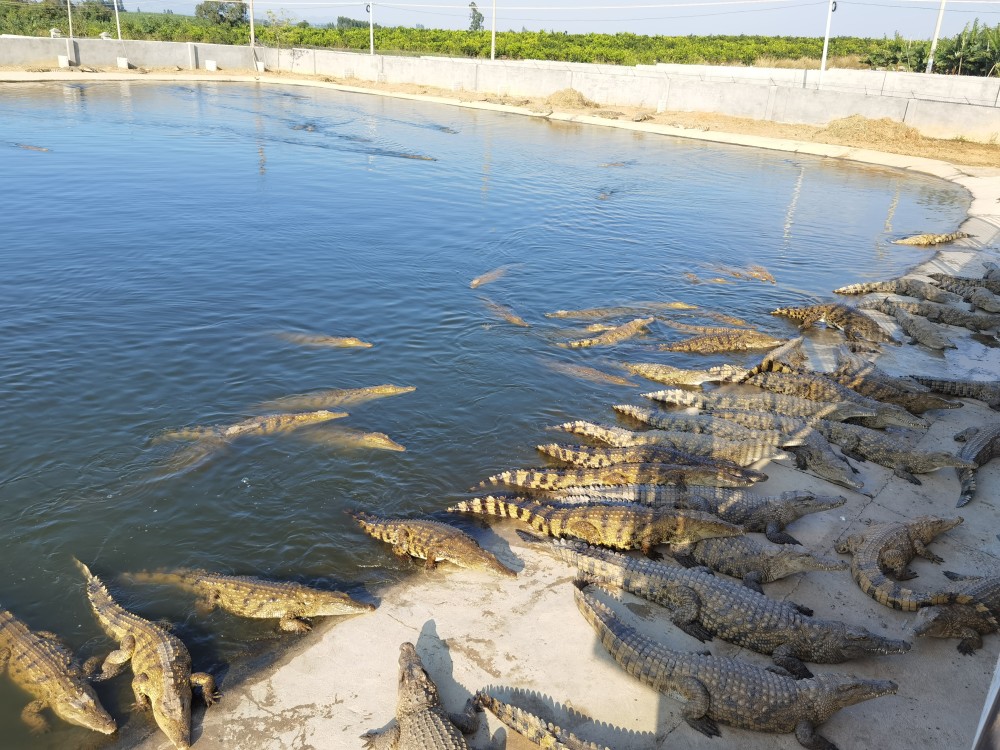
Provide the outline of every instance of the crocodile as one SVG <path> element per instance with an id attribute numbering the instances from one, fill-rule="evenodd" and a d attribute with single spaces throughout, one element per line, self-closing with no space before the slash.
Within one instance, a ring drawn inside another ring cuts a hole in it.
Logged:
<path id="1" fill-rule="evenodd" d="M 478 287 L 495 281 L 504 276 L 512 266 L 506 265 L 494 269 L 474 278 L 470 283 L 470 288 L 478 288 Z"/>
<path id="2" fill-rule="evenodd" d="M 768 392 L 749 393 L 745 392 L 721 392 L 703 393 L 686 391 L 678 389 L 666 389 L 641 395 L 647 398 L 670 405 L 685 407 L 694 407 L 710 412 L 722 409 L 746 409 L 771 412 L 792 416 L 824 417 L 828 419 L 844 420 L 844 419 L 876 416 L 875 410 L 855 403 L 837 403 L 817 401 L 787 395 Z"/>
<path id="3" fill-rule="evenodd" d="M 1000 297 L 987 289 L 981 287 L 972 291 L 967 297 L 967 301 L 976 308 L 979 308 L 990 313 L 996 313 L 1000 312 Z"/>
<path id="4" fill-rule="evenodd" d="M 922 608 L 918 613 L 913 631 L 914 635 L 942 638 L 961 638 L 957 648 L 960 653 L 970 655 L 982 647 L 982 636 L 1000 630 L 1000 577 L 995 575 L 983 577 L 961 575 L 945 570 L 944 575 L 959 584 L 948 588 L 967 602 L 942 604 Z"/>
<path id="5" fill-rule="evenodd" d="M 912 302 L 896 299 L 866 300 L 859 305 L 859 309 L 873 309 L 893 317 L 896 309 L 901 309 L 915 315 L 920 315 L 934 322 L 962 327 L 975 331 L 982 331 L 996 328 L 1000 323 L 1000 318 L 990 313 L 974 313 L 949 305 L 930 302 Z"/>
<path id="6" fill-rule="evenodd" d="M 900 308 L 896 308 L 893 316 L 900 327 L 914 342 L 935 350 L 941 350 L 949 348 L 957 348 L 957 344 L 952 341 L 945 328 L 919 315 L 914 315 Z"/>
<path id="7" fill-rule="evenodd" d="M 701 566 L 742 580 L 745 586 L 762 593 L 762 584 L 769 583 L 798 573 L 814 571 L 841 571 L 848 567 L 845 562 L 817 557 L 800 545 L 776 545 L 763 543 L 752 537 L 746 535 L 729 539 L 708 539 L 687 545 L 680 544 L 671 546 L 670 553 L 677 562 L 688 567 Z"/>
<path id="8" fill-rule="evenodd" d="M 899 581 L 915 578 L 917 573 L 907 569 L 907 565 L 917 555 L 937 563 L 944 561 L 925 547 L 938 535 L 962 523 L 962 517 L 948 518 L 921 516 L 907 522 L 893 522 L 878 524 L 837 543 L 834 549 L 841 554 L 852 554 L 851 570 L 852 576 L 863 592 L 885 606 L 902 611 L 914 612 L 923 607 L 951 602 L 954 598 L 943 592 L 919 592 L 903 587 L 887 577 L 890 573 Z"/>
<path id="9" fill-rule="evenodd" d="M 294 332 L 282 332 L 277 335 L 283 339 L 292 343 L 306 346 L 344 348 L 371 348 L 374 344 L 362 340 L 356 337 L 332 336 L 323 334 L 317 334 Z"/>
<path id="10" fill-rule="evenodd" d="M 986 261 L 983 263 L 984 267 L 984 272 L 982 278 L 992 281 L 1000 281 L 1000 265 L 991 261 Z"/>
<path id="11" fill-rule="evenodd" d="M 830 673 L 799 680 L 782 668 L 766 669 L 738 659 L 719 657 L 698 653 L 672 651 L 639 633 L 616 616 L 612 610 L 592 596 L 584 586 L 578 585 L 575 591 L 577 605 L 584 617 L 595 629 L 603 645 L 624 670 L 640 681 L 667 695 L 680 696 L 684 702 L 682 714 L 688 725 L 709 737 L 720 736 L 719 723 L 756 731 L 782 734 L 792 732 L 803 747 L 819 750 L 837 750 L 834 745 L 815 730 L 840 709 L 867 700 L 896 693 L 897 685 L 893 681 L 866 679 Z"/>
<path id="12" fill-rule="evenodd" d="M 392 545 L 392 552 L 400 556 L 411 556 L 426 560 L 426 569 L 433 569 L 439 560 L 443 560 L 465 568 L 487 571 L 509 577 L 516 577 L 516 572 L 503 565 L 494 555 L 484 549 L 468 534 L 450 525 L 438 521 L 379 516 L 361 511 L 355 511 L 350 514 L 367 534 Z"/>
<path id="13" fill-rule="evenodd" d="M 694 337 L 670 344 L 663 344 L 658 347 L 661 351 L 698 353 L 703 354 L 736 351 L 749 351 L 763 349 L 771 349 L 786 343 L 787 339 L 778 339 L 764 333 L 751 330 L 735 329 L 727 333 L 710 333 Z"/>
<path id="14" fill-rule="evenodd" d="M 633 386 L 636 384 L 627 378 L 607 373 L 597 369 L 582 365 L 546 359 L 543 364 L 552 371 L 593 382 L 624 386 Z"/>
<path id="15" fill-rule="evenodd" d="M 991 287 L 1000 287 L 1000 282 L 992 283 L 982 279 L 972 279 L 941 274 L 931 274 L 942 288 L 955 293 L 974 306 L 992 313 L 1000 312 L 1000 299 Z"/>
<path id="16" fill-rule="evenodd" d="M 220 574 L 198 569 L 179 569 L 171 571 L 142 571 L 124 575 L 124 579 L 142 583 L 167 584 L 183 588 L 199 595 L 198 608 L 207 612 L 218 607 L 240 617 L 267 619 L 272 618 L 279 619 L 279 626 L 282 631 L 302 633 L 310 631 L 312 626 L 303 618 L 357 614 L 373 611 L 375 607 L 370 604 L 356 601 L 344 593 L 319 589 L 293 582 L 267 580 L 255 577 Z"/>
<path id="17" fill-rule="evenodd" d="M 739 465 L 731 461 L 693 454 L 674 448 L 669 443 L 661 444 L 651 440 L 631 445 L 603 447 L 575 446 L 555 444 L 546 444 L 535 446 L 538 451 L 556 461 L 569 466 L 580 468 L 601 468 L 622 463 L 653 462 L 702 467 L 721 466 L 738 470 Z"/>
<path id="18" fill-rule="evenodd" d="M 602 307 L 577 310 L 558 310 L 553 312 L 545 313 L 545 317 L 561 319 L 596 319 L 620 317 L 646 314 L 653 310 L 669 309 L 680 310 L 696 310 L 697 306 L 682 302 L 649 302 L 628 306 Z"/>
<path id="19" fill-rule="evenodd" d="M 927 376 L 913 375 L 912 378 L 919 383 L 928 387 L 935 392 L 958 397 L 975 399 L 985 403 L 994 410 L 1000 410 L 1000 381 L 996 380 L 988 381 L 977 381 L 935 378 Z"/>
<path id="20" fill-rule="evenodd" d="M 784 344 L 765 353 L 757 363 L 745 370 L 740 376 L 731 378 L 734 382 L 741 383 L 750 377 L 762 372 L 795 370 L 807 361 L 807 355 L 802 351 L 803 335 L 787 340 Z"/>
<path id="21" fill-rule="evenodd" d="M 554 445 L 538 446 L 538 451 L 575 466 L 595 468 L 626 462 L 631 463 L 655 462 L 666 463 L 689 463 L 674 460 L 678 451 L 683 456 L 697 456 L 716 460 L 723 466 L 732 464 L 743 468 L 759 461 L 785 457 L 784 453 L 776 447 L 781 440 L 779 435 L 765 436 L 749 441 L 732 441 L 715 436 L 681 431 L 675 432 L 655 430 L 652 439 L 642 440 L 640 445 L 605 448 L 578 448 Z"/>
<path id="22" fill-rule="evenodd" d="M 958 240 L 970 237 L 968 233 L 960 231 L 950 233 L 940 234 L 927 233 L 912 236 L 893 241 L 893 244 L 920 246 L 928 246 L 952 242 Z"/>
<path id="23" fill-rule="evenodd" d="M 652 463 L 621 463 L 597 469 L 519 469 L 502 472 L 491 476 L 472 489 L 484 489 L 491 486 L 504 486 L 518 488 L 526 491 L 559 489 L 571 486 L 604 485 L 614 485 L 640 483 L 722 486 L 727 487 L 747 487 L 759 481 L 766 481 L 767 475 L 762 472 L 740 467 L 731 468 L 721 465 L 691 465 Z"/>
<path id="24" fill-rule="evenodd" d="M 772 311 L 772 315 L 787 317 L 799 323 L 799 329 L 806 329 L 818 322 L 823 322 L 829 327 L 840 329 L 848 340 L 860 340 L 876 343 L 899 344 L 892 336 L 880 327 L 876 321 L 858 309 L 834 302 L 796 308 L 782 308 Z"/>
<path id="25" fill-rule="evenodd" d="M 684 369 L 661 364 L 647 363 L 623 363 L 623 367 L 632 373 L 653 381 L 669 385 L 696 386 L 706 382 L 725 382 L 733 378 L 740 377 L 746 369 L 729 364 L 703 369 Z"/>
<path id="26" fill-rule="evenodd" d="M 680 412 L 666 412 L 661 409 L 625 404 L 615 404 L 612 408 L 619 414 L 632 420 L 660 430 L 674 432 L 688 432 L 711 435 L 730 440 L 749 440 L 754 438 L 753 431 L 720 419 L 712 414 L 691 414 Z M 646 434 L 641 432 L 636 434 Z"/>
<path id="27" fill-rule="evenodd" d="M 344 427 L 334 427 L 304 431 L 299 435 L 308 442 L 336 449 L 372 449 L 387 450 L 397 452 L 405 452 L 406 448 L 393 440 L 383 432 L 370 432 Z"/>
<path id="28" fill-rule="evenodd" d="M 835 353 L 838 368 L 869 371 L 879 379 L 887 382 L 904 391 L 915 393 L 928 393 L 930 389 L 908 376 L 893 376 L 878 368 L 868 359 L 862 356 L 863 349 L 858 348 L 856 344 L 850 342 L 837 347 Z"/>
<path id="29" fill-rule="evenodd" d="M 183 642 L 164 628 L 124 609 L 114 600 L 101 580 L 92 574 L 85 564 L 75 561 L 86 578 L 86 593 L 97 618 L 105 632 L 120 645 L 106 657 L 99 680 L 115 677 L 130 661 L 134 676 L 132 686 L 137 706 L 150 707 L 158 726 L 178 750 L 190 748 L 192 686 L 200 686 L 203 699 L 210 706 L 219 698 L 214 679 L 209 673 L 191 672 L 191 657 Z"/>
<path id="30" fill-rule="evenodd" d="M 289 432 L 308 425 L 316 424 L 349 416 L 347 412 L 333 412 L 323 409 L 314 411 L 299 413 L 275 413 L 247 419 L 231 425 L 187 428 L 165 432 L 153 439 L 154 443 L 172 440 L 194 440 L 229 441 L 249 435 L 265 435 Z"/>
<path id="31" fill-rule="evenodd" d="M 113 719 L 101 705 L 96 694 L 69 650 L 55 634 L 45 631 L 32 631 L 20 620 L 7 610 L 0 608 L 0 673 L 8 673 L 14 683 L 31 694 L 34 698 L 20 715 L 33 733 L 47 731 L 48 723 L 41 712 L 48 707 L 64 721 L 104 734 L 113 734 L 117 728 Z"/>
<path id="32" fill-rule="evenodd" d="M 981 277 L 971 277 L 935 272 L 927 275 L 945 288 L 952 286 L 959 295 L 964 295 L 970 293 L 976 288 L 984 288 L 995 294 L 1000 294 L 1000 280 L 992 279 L 987 276 Z"/>
<path id="33" fill-rule="evenodd" d="M 542 533 L 559 538 L 568 535 L 593 544 L 623 549 L 641 549 L 644 554 L 650 554 L 653 546 L 672 542 L 688 543 L 711 537 L 743 535 L 742 528 L 700 511 L 645 507 L 636 505 L 605 505 L 601 506 L 544 504 L 520 498 L 504 498 L 489 496 L 460 502 L 448 508 L 448 512 L 466 512 L 514 518 L 522 521 Z"/>
<path id="34" fill-rule="evenodd" d="M 333 407 L 360 404 L 371 400 L 413 392 L 417 389 L 412 386 L 398 386 L 391 384 L 381 384 L 381 385 L 353 388 L 328 389 L 283 397 L 258 405 L 258 409 L 270 411 L 291 411 L 329 409 Z"/>
<path id="35" fill-rule="evenodd" d="M 629 484 L 616 486 L 575 486 L 551 491 L 546 494 L 563 502 L 563 498 L 600 498 L 597 502 L 616 500 L 655 507 L 662 506 L 674 507 L 675 503 L 688 498 L 693 494 L 721 502 L 730 499 L 733 495 L 746 492 L 742 490 L 716 487 L 685 487 L 674 485 L 644 484 Z M 539 497 L 538 502 L 544 501 Z"/>
<path id="36" fill-rule="evenodd" d="M 651 430 L 635 431 L 613 426 L 600 425 L 582 420 L 577 420 L 572 422 L 565 423 L 548 428 L 552 430 L 557 430 L 580 436 L 603 444 L 615 447 L 622 447 L 651 445 L 655 446 L 660 444 L 658 437 L 663 430 Z M 748 429 L 744 434 L 738 436 L 741 439 L 753 437 Z M 690 459 L 695 457 L 676 450 L 678 456 L 687 455 Z M 693 464 L 697 461 L 688 461 Z"/>
<path id="37" fill-rule="evenodd" d="M 939 303 L 948 303 L 962 301 L 960 296 L 942 289 L 928 282 L 910 278 L 902 278 L 888 281 L 858 283 L 835 289 L 833 293 L 848 295 L 855 295 L 875 293 L 893 293 Z"/>
<path id="38" fill-rule="evenodd" d="M 841 384 L 869 398 L 898 405 L 915 414 L 921 414 L 931 409 L 942 409 L 961 408 L 962 402 L 944 399 L 926 392 L 915 392 L 906 388 L 902 383 L 902 379 L 889 376 L 873 364 L 867 363 L 859 367 L 849 364 L 842 364 L 835 370 L 828 373 L 829 377 Z"/>
<path id="39" fill-rule="evenodd" d="M 607 746 L 585 741 L 568 731 L 550 722 L 546 722 L 534 713 L 497 698 L 489 693 L 490 688 L 476 692 L 474 699 L 479 706 L 488 710 L 504 724 L 534 744 L 550 750 L 611 750 Z M 524 690 L 507 691 L 523 698 L 527 695 Z"/>
<path id="40" fill-rule="evenodd" d="M 655 317 L 647 317 L 643 318 L 637 318 L 607 331 L 595 337 L 574 340 L 566 342 L 560 342 L 556 345 L 565 348 L 581 348 L 613 345 L 634 337 L 647 329 L 649 325 L 655 321 Z"/>
<path id="41" fill-rule="evenodd" d="M 717 576 L 705 567 L 686 568 L 633 557 L 570 540 L 555 540 L 549 547 L 556 557 L 576 568 L 578 577 L 588 581 L 613 585 L 668 609 L 671 621 L 681 630 L 702 642 L 710 641 L 714 637 L 773 657 L 775 663 L 801 679 L 813 676 L 803 663 L 838 663 L 875 654 L 903 653 L 909 650 L 910 643 L 878 636 L 863 628 L 832 620 L 813 619 L 792 602 L 775 600 L 728 578 Z"/>
<path id="42" fill-rule="evenodd" d="M 959 477 L 961 485 L 961 493 L 957 506 L 962 507 L 972 500 L 976 491 L 976 469 L 995 458 L 1000 457 L 1000 423 L 994 423 L 981 428 L 972 427 L 956 435 L 954 439 L 965 442 L 958 455 L 960 459 L 971 461 L 975 466 L 960 468 Z"/>
<path id="43" fill-rule="evenodd" d="M 740 334 L 748 329 L 740 327 L 699 325 L 695 324 L 689 324 L 673 320 L 661 318 L 660 322 L 673 329 L 686 333 L 703 335 L 710 334 Z"/>
<path id="44" fill-rule="evenodd" d="M 531 325 L 516 313 L 508 306 L 497 303 L 485 297 L 480 297 L 481 300 L 486 308 L 495 316 L 513 325 L 527 328 Z"/>
<path id="45" fill-rule="evenodd" d="M 463 735 L 472 734 L 477 730 L 480 718 L 475 702 L 471 699 L 467 702 L 463 714 L 449 714 L 443 708 L 437 686 L 427 672 L 413 644 L 405 641 L 400 647 L 396 717 L 383 729 L 369 731 L 361 736 L 367 750 L 468 750 L 469 746 Z"/>

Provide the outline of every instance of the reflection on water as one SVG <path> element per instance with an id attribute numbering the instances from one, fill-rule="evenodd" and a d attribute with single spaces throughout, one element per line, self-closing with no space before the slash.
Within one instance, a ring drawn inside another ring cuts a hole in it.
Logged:
<path id="1" fill-rule="evenodd" d="M 693 368 L 742 359 L 658 352 L 657 346 L 688 335 L 657 322 L 662 318 L 703 326 L 737 318 L 783 338 L 792 328 L 768 312 L 853 282 L 891 277 L 931 252 L 890 246 L 888 234 L 953 231 L 967 207 L 967 194 L 942 182 L 894 172 L 780 154 L 335 92 L 214 84 L 191 85 L 113 84 L 6 85 L 0 92 L 0 187 L 6 200 L 0 226 L 0 332 L 5 348 L 0 380 L 6 430 L 0 431 L 0 553 L 5 572 L 0 601 L 34 628 L 54 630 L 87 655 L 109 649 L 87 605 L 73 555 L 90 564 L 125 605 L 152 619 L 167 618 L 192 649 L 195 667 L 222 675 L 247 644 L 279 638 L 271 624 L 197 613 L 188 598 L 115 579 L 125 570 L 186 567 L 298 580 L 358 594 L 415 570 L 361 533 L 343 512 L 348 506 L 386 514 L 438 512 L 483 478 L 513 466 L 539 464 L 532 445 L 551 439 L 544 427 L 578 418 L 608 424 L 630 388 L 618 363 L 652 361 Z M 239 424 L 259 413 L 257 405 L 292 395 L 387 383 L 416 387 L 404 396 L 350 404 L 348 417 L 301 435 L 264 433 L 224 442 L 157 445 L 150 439 L 169 430 Z M 545 312 L 650 305 L 650 331 L 612 348 L 557 349 L 591 323 L 618 325 L 630 318 L 561 320 Z M 44 739 L 30 737 L 18 716 L 28 697 L 0 679 L 0 722 L 5 748 L 96 747 L 115 743 L 60 724 Z M 131 713 L 127 678 L 99 685 L 99 694 L 120 722 L 145 723 Z M 358 338 L 372 348 L 312 347 L 282 341 L 274 330 Z M 685 274 L 708 277 L 705 268 L 747 269 L 756 264 L 773 274 L 776 284 L 727 275 L 728 284 L 691 284 Z M 406 451 L 351 447 L 378 432 Z M 484 302 L 471 280 L 502 267 Z"/>

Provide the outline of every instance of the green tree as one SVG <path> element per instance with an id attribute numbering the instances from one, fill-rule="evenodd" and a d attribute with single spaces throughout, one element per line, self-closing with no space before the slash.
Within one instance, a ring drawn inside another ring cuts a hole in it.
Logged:
<path id="1" fill-rule="evenodd" d="M 479 10 L 475 2 L 470 2 L 469 6 L 470 8 L 470 24 L 469 31 L 479 31 L 483 30 L 483 24 L 484 16 Z"/>
<path id="2" fill-rule="evenodd" d="M 247 4 L 240 2 L 226 2 L 218 0 L 206 0 L 195 7 L 195 17 L 204 19 L 216 24 L 234 26 L 248 22 Z"/>

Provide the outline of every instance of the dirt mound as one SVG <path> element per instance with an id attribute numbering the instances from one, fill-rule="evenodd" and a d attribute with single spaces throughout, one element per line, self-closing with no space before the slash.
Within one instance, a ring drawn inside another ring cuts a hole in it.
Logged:
<path id="1" fill-rule="evenodd" d="M 827 127 L 818 132 L 824 136 L 844 142 L 859 143 L 882 146 L 887 146 L 918 143 L 924 138 L 916 129 L 888 118 L 870 119 L 857 114 L 828 123 Z"/>
<path id="2" fill-rule="evenodd" d="M 596 103 L 588 99 L 575 89 L 569 88 L 555 92 L 546 99 L 546 103 L 554 107 L 571 108 L 589 108 L 597 106 Z"/>

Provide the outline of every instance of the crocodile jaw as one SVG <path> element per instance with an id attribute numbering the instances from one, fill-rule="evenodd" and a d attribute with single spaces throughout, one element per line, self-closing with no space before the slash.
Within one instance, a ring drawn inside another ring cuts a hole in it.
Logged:
<path id="1" fill-rule="evenodd" d="M 191 697 L 189 688 L 185 696 L 182 688 L 180 694 L 168 695 L 163 695 L 151 701 L 153 714 L 157 725 L 167 737 L 177 750 L 188 750 L 190 746 L 191 724 Z"/>
<path id="2" fill-rule="evenodd" d="M 52 704 L 52 709 L 59 717 L 68 722 L 104 734 L 113 734 L 117 729 L 115 722 L 92 695 L 78 694 L 57 701 Z"/>

